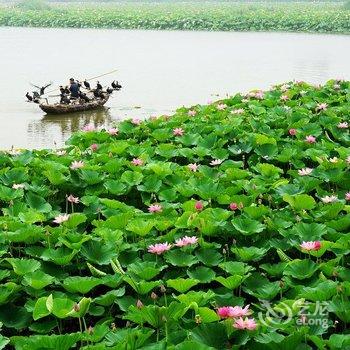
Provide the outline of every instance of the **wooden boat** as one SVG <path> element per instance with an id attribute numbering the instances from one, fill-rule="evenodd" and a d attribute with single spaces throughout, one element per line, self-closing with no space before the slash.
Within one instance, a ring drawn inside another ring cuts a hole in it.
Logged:
<path id="1" fill-rule="evenodd" d="M 93 100 L 89 102 L 80 103 L 78 102 L 74 102 L 70 104 L 62 104 L 58 103 L 54 104 L 43 103 L 39 104 L 39 106 L 42 110 L 48 114 L 63 114 L 91 110 L 99 108 L 105 105 L 109 98 L 109 95 L 107 95 L 103 98 L 98 98 Z"/>

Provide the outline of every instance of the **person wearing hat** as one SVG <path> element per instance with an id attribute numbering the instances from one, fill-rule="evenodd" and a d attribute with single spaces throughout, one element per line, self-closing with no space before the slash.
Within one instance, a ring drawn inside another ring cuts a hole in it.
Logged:
<path id="1" fill-rule="evenodd" d="M 69 86 L 70 93 L 72 98 L 79 98 L 79 94 L 80 90 L 79 85 L 73 78 L 70 78 L 70 88 Z"/>

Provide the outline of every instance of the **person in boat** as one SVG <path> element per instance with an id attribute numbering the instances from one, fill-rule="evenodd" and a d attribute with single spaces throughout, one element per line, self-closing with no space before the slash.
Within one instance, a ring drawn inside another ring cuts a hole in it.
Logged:
<path id="1" fill-rule="evenodd" d="M 75 98 L 75 99 L 79 98 L 80 88 L 79 89 L 79 85 L 72 77 L 70 80 L 69 92 L 70 91 L 71 98 Z"/>

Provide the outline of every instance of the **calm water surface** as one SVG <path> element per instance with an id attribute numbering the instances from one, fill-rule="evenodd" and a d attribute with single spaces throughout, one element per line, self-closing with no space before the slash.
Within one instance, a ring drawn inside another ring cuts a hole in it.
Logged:
<path id="1" fill-rule="evenodd" d="M 12 147 L 43 148 L 63 145 L 72 132 L 92 121 L 97 126 L 107 126 L 120 119 L 137 116 L 143 118 L 164 113 L 168 114 L 178 106 L 202 103 L 230 94 L 255 88 L 268 88 L 271 84 L 296 79 L 304 80 L 314 83 L 322 83 L 331 78 L 350 78 L 350 36 L 276 33 L 183 32 L 127 30 L 99 30 L 0 28 L 0 150 Z M 43 84 L 52 80 L 56 85 L 65 84 L 70 76 L 80 79 L 89 78 L 115 69 L 119 69 L 114 75 L 100 78 L 105 85 L 115 78 L 122 82 L 123 88 L 108 102 L 106 111 L 96 111 L 58 117 L 46 115 L 35 105 L 25 102 L 24 94 L 32 89 L 29 83 Z"/>

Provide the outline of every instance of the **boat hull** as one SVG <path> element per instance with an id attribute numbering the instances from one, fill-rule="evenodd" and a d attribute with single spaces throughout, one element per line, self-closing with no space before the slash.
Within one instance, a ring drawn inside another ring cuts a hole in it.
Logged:
<path id="1" fill-rule="evenodd" d="M 97 109 L 105 105 L 109 98 L 109 96 L 105 97 L 107 98 L 95 100 L 93 101 L 80 104 L 58 104 L 60 103 L 54 104 L 40 104 L 39 106 L 42 110 L 48 114 L 64 114 L 85 111 Z"/>

